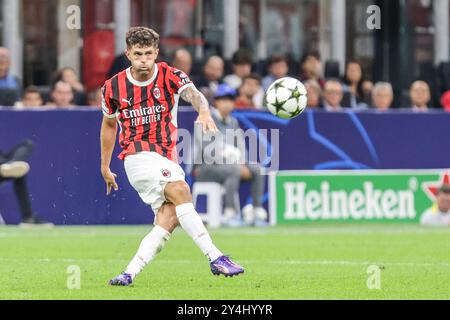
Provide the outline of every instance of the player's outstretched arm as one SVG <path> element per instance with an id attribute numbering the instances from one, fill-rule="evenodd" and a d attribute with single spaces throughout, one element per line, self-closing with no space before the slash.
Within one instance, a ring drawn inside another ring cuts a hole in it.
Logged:
<path id="1" fill-rule="evenodd" d="M 111 194 L 111 188 L 117 191 L 118 189 L 118 185 L 114 179 L 118 176 L 110 171 L 110 164 L 115 142 L 117 131 L 117 125 L 115 119 L 110 119 L 106 117 L 103 117 L 100 136 L 101 142 L 101 172 L 107 186 L 107 195 Z"/>
<path id="2" fill-rule="evenodd" d="M 208 102 L 204 95 L 193 86 L 190 86 L 183 91 L 180 96 L 184 100 L 192 104 L 193 108 L 199 113 L 199 117 L 197 118 L 196 122 L 201 124 L 204 132 L 209 130 L 214 132 L 218 131 L 214 121 L 211 116 Z"/>

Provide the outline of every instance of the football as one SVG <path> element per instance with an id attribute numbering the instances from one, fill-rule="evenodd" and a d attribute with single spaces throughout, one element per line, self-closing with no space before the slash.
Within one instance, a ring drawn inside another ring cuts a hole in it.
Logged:
<path id="1" fill-rule="evenodd" d="M 268 89 L 265 95 L 265 104 L 268 110 L 273 114 L 284 119 L 291 119 L 300 115 L 305 109 L 307 105 L 307 92 L 305 86 L 297 79 L 289 77 L 285 77 L 274 81 Z"/>

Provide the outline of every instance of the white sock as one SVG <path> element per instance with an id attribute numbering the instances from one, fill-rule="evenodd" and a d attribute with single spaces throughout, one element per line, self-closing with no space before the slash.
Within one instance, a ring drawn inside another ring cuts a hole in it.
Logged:
<path id="1" fill-rule="evenodd" d="M 161 250 L 165 244 L 170 238 L 170 233 L 161 227 L 157 225 L 155 225 L 152 230 L 142 241 L 138 250 L 136 254 L 127 267 L 125 272 L 131 275 L 133 279 L 143 270 L 145 266 L 149 264 Z"/>
<path id="2" fill-rule="evenodd" d="M 186 203 L 176 207 L 176 213 L 181 226 L 186 232 L 195 242 L 204 254 L 208 257 L 211 262 L 223 255 L 214 245 L 211 238 L 202 221 L 200 217 L 194 207 L 192 203 Z"/>

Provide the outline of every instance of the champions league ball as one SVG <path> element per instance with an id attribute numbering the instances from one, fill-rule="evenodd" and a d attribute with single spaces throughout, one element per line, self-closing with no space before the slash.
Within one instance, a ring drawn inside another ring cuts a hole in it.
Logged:
<path id="1" fill-rule="evenodd" d="M 294 78 L 286 77 L 277 80 L 271 84 L 266 93 L 265 98 L 265 104 L 268 110 L 273 114 L 284 119 L 291 119 L 300 115 L 305 109 L 307 105 L 307 92 L 305 87 L 301 82 Z"/>

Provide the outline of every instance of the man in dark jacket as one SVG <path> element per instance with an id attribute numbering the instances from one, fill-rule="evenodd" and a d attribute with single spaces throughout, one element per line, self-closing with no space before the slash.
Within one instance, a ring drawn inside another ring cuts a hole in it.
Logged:
<path id="1" fill-rule="evenodd" d="M 34 225 L 42 225 L 51 226 L 52 224 L 41 220 L 38 218 L 32 209 L 29 197 L 26 180 L 30 167 L 26 161 L 29 157 L 33 149 L 33 144 L 30 140 L 26 140 L 16 146 L 9 152 L 0 151 L 0 183 L 7 181 L 13 181 L 14 189 L 18 201 L 22 216 L 22 221 L 21 226 Z"/>

